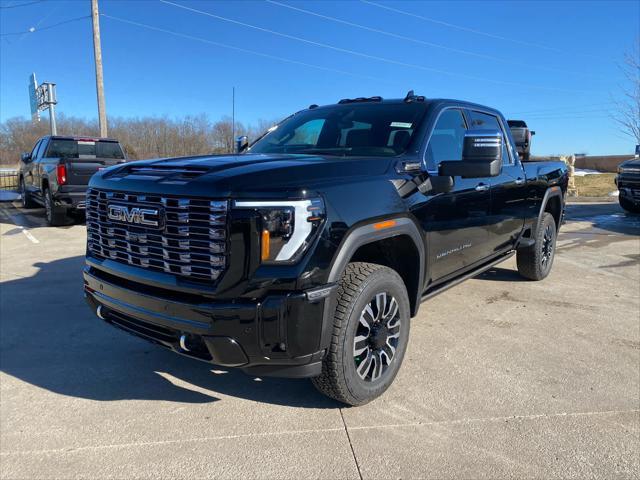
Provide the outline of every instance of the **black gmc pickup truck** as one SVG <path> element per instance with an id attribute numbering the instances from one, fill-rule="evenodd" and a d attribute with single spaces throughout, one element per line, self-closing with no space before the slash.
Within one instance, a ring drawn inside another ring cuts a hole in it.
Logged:
<path id="1" fill-rule="evenodd" d="M 261 376 L 311 377 L 318 390 L 346 404 L 361 405 L 382 394 L 391 384 L 404 358 L 411 321 L 423 301 L 517 254 L 518 271 L 527 279 L 540 280 L 548 276 L 553 262 L 557 231 L 562 221 L 568 173 L 563 163 L 543 162 L 523 165 L 518 158 L 505 118 L 495 109 L 461 101 L 429 99 L 409 93 L 405 99 L 357 98 L 322 107 L 314 105 L 287 118 L 249 146 L 241 144 L 242 154 L 153 160 L 129 163 L 99 172 L 91 179 L 87 201 L 87 253 L 83 287 L 90 307 L 106 322 L 187 356 Z"/>

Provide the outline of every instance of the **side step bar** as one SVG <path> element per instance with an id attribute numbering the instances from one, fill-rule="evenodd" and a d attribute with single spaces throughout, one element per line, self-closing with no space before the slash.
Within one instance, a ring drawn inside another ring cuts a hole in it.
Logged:
<path id="1" fill-rule="evenodd" d="M 503 255 L 476 269 L 441 285 L 435 287 L 422 296 L 421 302 L 423 302 L 469 279 L 479 275 L 490 269 L 496 265 L 505 261 L 515 255 L 516 251 L 511 251 L 510 253 Z"/>

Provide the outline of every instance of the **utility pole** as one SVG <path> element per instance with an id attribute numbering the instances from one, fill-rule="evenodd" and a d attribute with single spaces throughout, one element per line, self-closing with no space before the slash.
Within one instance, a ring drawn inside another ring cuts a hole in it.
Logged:
<path id="1" fill-rule="evenodd" d="M 107 137 L 107 121 L 105 103 L 102 60 L 99 19 L 98 0 L 91 0 L 92 14 L 93 34 L 94 54 L 96 77 L 96 84 L 98 108 L 98 115 L 100 134 L 101 137 Z"/>
<path id="2" fill-rule="evenodd" d="M 236 143 L 235 132 L 235 86 L 233 86 L 232 89 L 232 139 L 231 143 L 232 147 L 232 152 L 230 153 L 233 153 L 235 144 Z"/>

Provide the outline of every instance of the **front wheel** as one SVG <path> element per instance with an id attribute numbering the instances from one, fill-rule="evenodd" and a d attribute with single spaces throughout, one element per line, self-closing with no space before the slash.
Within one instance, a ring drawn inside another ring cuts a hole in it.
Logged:
<path id="1" fill-rule="evenodd" d="M 311 380 L 318 390 L 328 396 L 349 405 L 362 405 L 382 395 L 392 383 L 401 365 L 408 344 L 410 311 L 408 296 L 403 280 L 394 270 L 377 264 L 355 262 L 348 265 L 338 287 L 336 308 L 331 343 L 323 362 L 321 375 Z"/>
<path id="2" fill-rule="evenodd" d="M 23 177 L 20 180 L 20 189 L 22 205 L 23 208 L 28 209 L 33 208 L 37 206 L 33 200 L 32 200 L 31 196 L 28 191 Z"/>

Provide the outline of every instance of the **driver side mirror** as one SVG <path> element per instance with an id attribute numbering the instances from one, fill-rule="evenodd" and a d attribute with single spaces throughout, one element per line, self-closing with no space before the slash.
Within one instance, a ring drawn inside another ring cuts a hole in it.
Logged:
<path id="1" fill-rule="evenodd" d="M 248 137 L 244 135 L 242 136 L 238 136 L 236 140 L 236 153 L 241 153 L 245 151 L 248 147 L 249 146 Z"/>
<path id="2" fill-rule="evenodd" d="M 21 154 L 21 158 L 22 162 L 27 163 L 28 163 L 31 161 L 32 157 L 31 158 L 31 153 L 27 152 L 25 152 Z"/>
<path id="3" fill-rule="evenodd" d="M 536 134 L 536 132 L 534 131 L 530 131 L 530 133 L 532 136 Z"/>
<path id="4" fill-rule="evenodd" d="M 503 135 L 499 130 L 487 129 L 476 129 L 467 131 L 464 138 L 462 161 L 444 161 L 439 164 L 439 175 L 452 177 L 459 176 L 463 178 L 473 178 L 494 177 L 500 175 L 502 164 L 502 157 Z"/>

